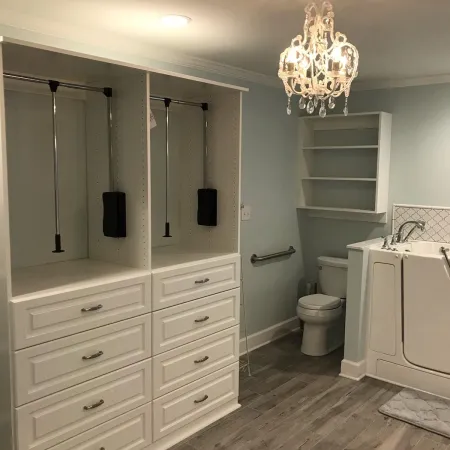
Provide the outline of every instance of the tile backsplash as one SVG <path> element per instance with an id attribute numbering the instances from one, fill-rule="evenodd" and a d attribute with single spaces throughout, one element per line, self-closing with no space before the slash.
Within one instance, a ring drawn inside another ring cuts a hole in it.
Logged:
<path id="1" fill-rule="evenodd" d="M 411 237 L 414 240 L 419 240 L 450 243 L 450 208 L 446 207 L 434 207 L 411 205 L 398 205 L 394 204 L 393 208 L 392 225 L 393 232 L 397 232 L 401 224 L 409 220 L 422 220 L 426 222 L 426 226 L 425 231 L 415 230 Z"/>

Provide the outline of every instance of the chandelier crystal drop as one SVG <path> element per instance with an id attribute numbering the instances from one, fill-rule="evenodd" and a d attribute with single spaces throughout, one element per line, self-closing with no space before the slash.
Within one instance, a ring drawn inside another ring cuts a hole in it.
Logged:
<path id="1" fill-rule="evenodd" d="M 320 10 L 316 3 L 311 3 L 305 8 L 306 16 L 303 36 L 299 35 L 292 40 L 290 47 L 281 53 L 278 74 L 284 85 L 289 104 L 288 113 L 291 113 L 290 103 L 292 95 L 298 95 L 302 97 L 299 102 L 299 107 L 306 110 L 308 114 L 314 113 L 320 104 L 319 115 L 324 118 L 327 112 L 326 107 L 333 110 L 335 106 L 335 99 L 343 94 L 345 95 L 345 103 L 344 114 L 348 115 L 348 98 L 350 94 L 351 84 L 358 74 L 359 53 L 354 45 L 349 42 L 344 34 L 334 31 L 334 13 L 330 1 L 323 1 Z"/>

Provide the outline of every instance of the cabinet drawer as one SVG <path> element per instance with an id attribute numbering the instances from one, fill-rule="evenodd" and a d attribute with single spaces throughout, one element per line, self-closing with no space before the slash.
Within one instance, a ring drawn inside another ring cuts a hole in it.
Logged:
<path id="1" fill-rule="evenodd" d="M 51 448 L 51 450 L 97 450 L 101 449 L 110 450 L 140 450 L 151 445 L 152 441 L 152 405 L 149 403 L 108 422 L 90 430 Z"/>
<path id="2" fill-rule="evenodd" d="M 153 398 L 159 397 L 226 366 L 238 361 L 239 355 L 239 326 L 235 326 L 194 342 L 156 356 L 153 360 Z"/>
<path id="3" fill-rule="evenodd" d="M 45 450 L 51 447 L 146 403 L 151 400 L 151 361 L 147 360 L 137 364 L 73 387 L 23 406 L 16 409 L 16 422 L 17 450 Z"/>
<path id="4" fill-rule="evenodd" d="M 153 272 L 152 288 L 153 292 L 152 299 L 154 311 L 227 290 L 240 287 L 240 259 L 239 255 L 232 255 L 230 256 L 212 259 L 207 262 L 189 263 L 190 264 L 168 269 L 159 269 Z"/>
<path id="5" fill-rule="evenodd" d="M 153 431 L 154 439 L 157 440 L 182 427 L 196 419 L 212 411 L 216 408 L 238 397 L 238 362 L 234 364 L 218 371 L 173 392 L 157 399 L 153 403 Z"/>
<path id="6" fill-rule="evenodd" d="M 167 351 L 222 330 L 239 324 L 240 302 L 239 289 L 235 289 L 162 310 L 153 313 L 153 353 L 154 355 Z"/>
<path id="7" fill-rule="evenodd" d="M 15 380 L 15 404 L 18 406 L 104 374 L 142 360 L 151 356 L 151 314 L 142 316 L 40 345 L 15 352 L 14 356 Z"/>
<path id="8" fill-rule="evenodd" d="M 140 315 L 151 311 L 151 275 L 131 280 L 127 280 L 65 293 L 59 293 L 27 300 L 11 301 L 12 329 L 14 348 L 19 349 L 27 347 L 95 328 Z"/>

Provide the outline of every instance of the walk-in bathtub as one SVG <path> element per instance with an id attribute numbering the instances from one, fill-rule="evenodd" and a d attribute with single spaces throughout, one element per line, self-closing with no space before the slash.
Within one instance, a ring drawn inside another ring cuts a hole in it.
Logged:
<path id="1" fill-rule="evenodd" d="M 402 385 L 450 398 L 450 269 L 441 249 L 450 247 L 448 244 L 429 242 L 412 242 L 397 245 L 395 251 L 378 248 L 371 249 L 369 257 L 369 269 L 367 291 L 369 306 L 366 367 L 367 375 Z"/>

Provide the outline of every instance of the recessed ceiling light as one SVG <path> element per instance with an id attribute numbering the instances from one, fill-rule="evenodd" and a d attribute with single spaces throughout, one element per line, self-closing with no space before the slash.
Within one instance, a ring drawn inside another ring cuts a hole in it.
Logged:
<path id="1" fill-rule="evenodd" d="M 166 15 L 161 18 L 161 20 L 162 24 L 168 27 L 174 28 L 178 28 L 182 27 L 187 26 L 192 19 L 189 17 L 181 15 Z"/>

